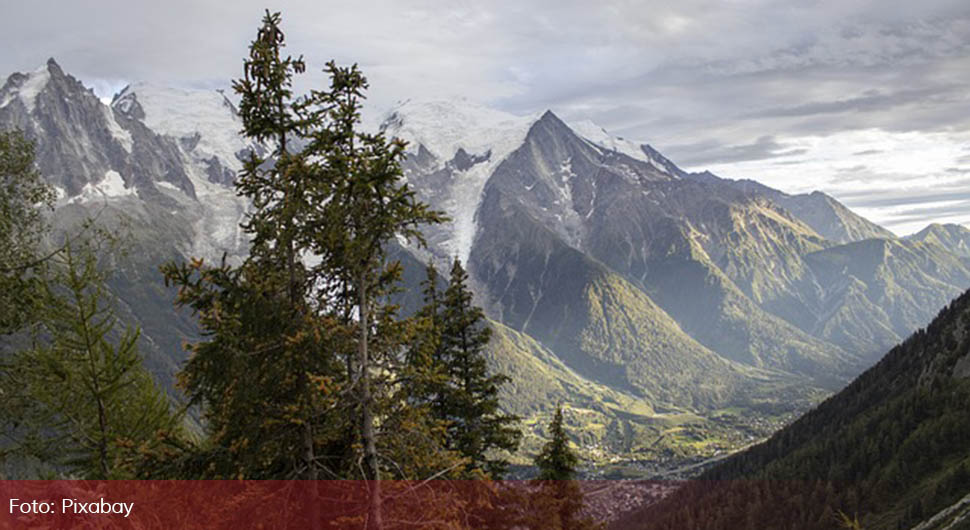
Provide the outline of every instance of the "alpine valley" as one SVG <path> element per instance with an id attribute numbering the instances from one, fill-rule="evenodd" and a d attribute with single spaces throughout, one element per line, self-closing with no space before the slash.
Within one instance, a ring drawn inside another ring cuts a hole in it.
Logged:
<path id="1" fill-rule="evenodd" d="M 426 231 L 427 249 L 403 244 L 394 250 L 406 267 L 402 311 L 413 311 L 419 302 L 423 265 L 430 259 L 443 265 L 456 256 L 466 262 L 474 290 L 495 331 L 490 347 L 492 365 L 512 378 L 502 391 L 506 410 L 522 416 L 526 437 L 522 456 L 534 453 L 556 404 L 565 404 L 566 420 L 589 463 L 586 475 L 678 475 L 764 438 L 847 383 L 970 286 L 970 229 L 937 224 L 902 239 L 819 192 L 792 196 L 749 180 L 728 180 L 709 173 L 687 173 L 651 147 L 613 136 L 591 123 L 566 123 L 550 111 L 520 117 L 460 101 L 407 101 L 386 112 L 382 130 L 409 142 L 404 175 L 421 199 L 446 212 L 451 222 Z M 248 209 L 232 184 L 247 152 L 262 149 L 237 134 L 242 127 L 231 100 L 218 91 L 190 91 L 135 83 L 123 89 L 108 106 L 52 60 L 35 72 L 11 75 L 0 90 L 0 129 L 20 128 L 36 143 L 38 168 L 59 193 L 53 224 L 64 234 L 90 216 L 129 235 L 129 255 L 118 263 L 111 284 L 121 316 L 142 328 L 141 350 L 151 371 L 170 389 L 185 353 L 181 345 L 199 334 L 190 316 L 173 309 L 174 292 L 164 286 L 158 265 L 172 259 L 238 260 L 247 251 L 239 226 Z"/>

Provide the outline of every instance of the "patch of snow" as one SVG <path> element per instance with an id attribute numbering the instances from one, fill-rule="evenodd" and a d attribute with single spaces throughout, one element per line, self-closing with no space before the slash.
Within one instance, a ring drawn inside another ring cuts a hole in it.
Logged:
<path id="1" fill-rule="evenodd" d="M 488 156 L 487 160 L 476 164 L 464 171 L 456 172 L 447 198 L 441 206 L 451 219 L 451 234 L 442 244 L 446 251 L 464 261 L 468 259 L 477 229 L 475 215 L 481 201 L 485 184 L 496 168 L 506 157 L 523 144 L 530 128 L 540 117 L 539 113 L 526 116 L 518 116 L 492 109 L 464 100 L 409 101 L 399 105 L 386 114 L 382 126 L 388 136 L 400 138 L 409 142 L 408 153 L 415 153 L 421 145 L 437 158 L 439 168 L 452 159 L 460 148 L 472 156 Z"/>
<path id="2" fill-rule="evenodd" d="M 477 230 L 475 214 L 481 202 L 484 188 L 497 163 L 490 162 L 478 164 L 463 172 L 457 173 L 449 198 L 443 206 L 447 214 L 451 219 L 453 230 L 451 236 L 443 245 L 449 254 L 457 257 L 467 263 Z"/>
<path id="3" fill-rule="evenodd" d="M 0 103 L 0 108 L 4 107 L 18 97 L 22 100 L 28 112 L 32 112 L 35 105 L 36 98 L 41 91 L 46 87 L 50 77 L 50 73 L 47 66 L 45 65 L 27 74 L 27 78 L 19 88 L 15 88 L 8 92 Z"/>
<path id="4" fill-rule="evenodd" d="M 136 194 L 136 190 L 133 188 L 126 188 L 124 181 L 119 173 L 113 170 L 110 170 L 106 173 L 104 178 L 98 186 L 99 188 L 105 196 L 113 197 Z"/>
<path id="5" fill-rule="evenodd" d="M 670 174 L 673 176 L 670 172 L 667 167 L 655 160 L 651 157 L 647 156 L 647 161 L 654 167 L 658 170 L 663 173 Z"/>
<path id="6" fill-rule="evenodd" d="M 248 206 L 245 200 L 227 188 L 211 183 L 204 179 L 193 179 L 200 202 L 206 205 L 203 214 L 193 225 L 195 236 L 190 255 L 202 257 L 209 261 L 218 260 L 225 251 L 231 256 L 240 255 L 245 243 L 245 236 L 239 224 L 244 221 Z M 203 181 L 205 186 L 199 186 Z"/>
<path id="7" fill-rule="evenodd" d="M 562 213 L 556 215 L 564 237 L 569 245 L 581 249 L 584 231 L 582 222 L 577 211 L 571 183 L 577 176 L 573 169 L 571 156 L 562 162 L 557 175 L 558 181 L 557 186 L 561 199 L 556 201 L 559 204 L 563 204 Z"/>
<path id="8" fill-rule="evenodd" d="M 190 154 L 199 161 L 217 157 L 222 165 L 234 171 L 241 169 L 242 165 L 235 155 L 249 145 L 240 134 L 243 126 L 241 120 L 233 111 L 222 94 L 214 90 L 198 90 L 165 88 L 145 83 L 135 83 L 125 88 L 115 101 L 114 106 L 123 113 L 129 110 L 134 101 L 138 102 L 145 114 L 143 122 L 156 133 L 179 139 L 199 135 L 199 141 Z"/>
<path id="9" fill-rule="evenodd" d="M 169 182 L 165 181 L 156 181 L 155 184 L 158 187 L 169 190 L 174 192 L 183 193 L 181 189 L 177 186 Z"/>
<path id="10" fill-rule="evenodd" d="M 634 142 L 612 135 L 605 129 L 591 121 L 585 120 L 568 124 L 571 129 L 585 139 L 601 149 L 618 152 L 637 160 L 649 163 L 658 170 L 669 175 L 668 169 L 650 157 Z"/>
<path id="11" fill-rule="evenodd" d="M 180 249 L 188 255 L 201 257 L 209 261 L 217 261 L 227 252 L 231 261 L 238 261 L 246 245 L 246 237 L 240 226 L 249 208 L 248 200 L 236 195 L 234 187 L 210 182 L 206 172 L 211 160 L 214 156 L 223 167 L 235 172 L 243 167 L 235 154 L 251 146 L 240 133 L 243 127 L 242 122 L 222 94 L 216 91 L 165 88 L 144 83 L 135 83 L 125 88 L 112 105 L 121 112 L 129 112 L 136 101 L 145 114 L 143 123 L 155 132 L 178 140 L 197 137 L 198 141 L 190 150 L 185 142 L 178 142 L 192 163 L 185 167 L 200 204 L 204 206 L 192 224 L 194 236 L 189 248 Z M 169 182 L 155 182 L 163 191 L 182 193 L 178 187 Z"/>
<path id="12" fill-rule="evenodd" d="M 104 112 L 106 121 L 108 125 L 109 130 L 114 138 L 117 140 L 128 153 L 132 153 L 133 141 L 132 135 L 126 130 L 122 128 L 115 118 L 113 110 L 107 106 L 103 106 L 102 108 Z"/>
<path id="13" fill-rule="evenodd" d="M 558 191 L 564 200 L 571 208 L 574 204 L 571 187 L 569 181 L 576 177 L 576 175 L 572 167 L 572 158 L 568 156 L 565 161 L 562 162 L 559 173 L 558 172 L 559 182 Z"/>
<path id="14" fill-rule="evenodd" d="M 409 149 L 415 151 L 421 144 L 442 163 L 451 160 L 460 147 L 470 155 L 483 155 L 491 150 L 491 161 L 504 159 L 509 153 L 522 144 L 528 131 L 540 115 L 518 116 L 489 108 L 466 100 L 440 100 L 418 101 L 408 100 L 386 113 L 383 126 L 388 134 L 410 142 Z"/>
<path id="15" fill-rule="evenodd" d="M 103 178 L 100 182 L 94 184 L 88 183 L 83 187 L 80 194 L 70 199 L 68 203 L 86 202 L 100 198 L 113 198 L 131 196 L 137 196 L 137 190 L 134 188 L 126 188 L 124 181 L 119 173 L 113 170 L 109 170 L 105 174 Z"/>
<path id="16" fill-rule="evenodd" d="M 188 176 L 194 187 L 198 203 L 204 206 L 199 210 L 200 214 L 193 224 L 194 237 L 190 247 L 182 250 L 188 255 L 199 257 L 214 263 L 219 261 L 224 253 L 228 254 L 230 263 L 239 263 L 247 242 L 246 236 L 240 227 L 249 209 L 249 203 L 247 199 L 236 194 L 234 188 L 211 182 L 207 179 L 205 161 L 197 160 L 186 167 Z M 181 191 L 175 186 L 166 182 L 155 183 L 164 189 Z"/>
<path id="17" fill-rule="evenodd" d="M 18 92 L 21 99 L 29 112 L 33 111 L 37 95 L 46 87 L 50 77 L 50 73 L 47 66 L 45 65 L 30 73 L 27 79 Z"/>

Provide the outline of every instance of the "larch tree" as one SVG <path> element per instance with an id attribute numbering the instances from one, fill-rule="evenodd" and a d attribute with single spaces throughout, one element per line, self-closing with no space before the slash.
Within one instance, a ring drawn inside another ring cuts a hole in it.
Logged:
<path id="1" fill-rule="evenodd" d="M 5 432 L 14 443 L 6 446 L 22 456 L 39 460 L 56 472 L 88 479 L 130 478 L 137 452 L 155 444 L 159 432 L 177 432 L 181 430 L 181 415 L 172 412 L 172 403 L 144 367 L 137 349 L 139 329 L 122 326 L 113 309 L 113 299 L 106 288 L 106 275 L 101 264 L 104 238 L 93 236 L 64 246 L 48 260 L 48 275 L 43 283 L 44 301 L 39 321 L 40 331 L 34 345 L 14 355 L 6 375 L 11 401 L 21 401 L 23 414 L 15 427 Z"/>
<path id="2" fill-rule="evenodd" d="M 114 311 L 114 299 L 108 291 L 106 256 L 117 247 L 116 240 L 89 220 L 76 233 L 65 237 L 65 243 L 41 250 L 50 235 L 42 210 L 53 207 L 54 192 L 34 167 L 34 147 L 19 131 L 0 133 L 0 336 L 17 332 L 17 338 L 0 351 L 0 424 L 0 464 L 8 458 L 41 472 L 87 478 L 121 478 L 130 476 L 137 451 L 153 445 L 159 432 L 181 430 L 181 416 L 172 412 L 170 401 L 145 369 L 137 349 L 138 328 L 124 327 Z"/>

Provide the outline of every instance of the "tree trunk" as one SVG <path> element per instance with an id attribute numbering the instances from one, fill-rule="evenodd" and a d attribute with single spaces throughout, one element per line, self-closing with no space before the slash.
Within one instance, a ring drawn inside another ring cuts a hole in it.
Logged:
<path id="1" fill-rule="evenodd" d="M 306 479 L 311 480 L 318 480 L 318 471 L 316 465 L 316 461 L 314 447 L 314 443 L 311 420 L 307 420 L 304 426 L 304 460 L 307 466 Z"/>
<path id="2" fill-rule="evenodd" d="M 382 505 L 380 475 L 377 454 L 374 427 L 373 407 L 369 377 L 370 371 L 368 352 L 369 313 L 366 279 L 366 273 L 362 271 L 358 279 L 360 339 L 359 344 L 359 361 L 361 402 L 362 416 L 362 436 L 364 444 L 364 461 L 366 478 L 368 482 L 369 489 L 367 530 L 378 530 L 382 528 Z"/>
<path id="3" fill-rule="evenodd" d="M 107 422 L 103 400 L 99 395 L 97 399 L 98 415 L 100 434 L 98 446 L 99 454 L 99 463 L 104 480 L 108 478 L 109 471 L 108 460 L 108 440 L 107 442 L 108 433 Z M 97 388 L 97 383 L 95 380 L 95 386 L 96 392 L 100 392 Z"/>

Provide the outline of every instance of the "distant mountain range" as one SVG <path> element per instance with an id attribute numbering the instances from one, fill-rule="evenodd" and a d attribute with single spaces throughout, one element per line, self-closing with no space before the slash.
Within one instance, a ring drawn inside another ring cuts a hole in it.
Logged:
<path id="1" fill-rule="evenodd" d="M 907 239 L 927 243 L 933 243 L 948 250 L 952 253 L 963 258 L 970 258 L 970 229 L 962 225 L 950 224 L 931 224 L 921 231 L 913 235 L 907 236 Z"/>
<path id="2" fill-rule="evenodd" d="M 456 256 L 467 262 L 477 299 L 495 325 L 492 363 L 514 378 L 503 394 L 508 408 L 525 416 L 531 432 L 558 401 L 570 405 L 568 418 L 588 454 L 644 459 L 701 456 L 742 445 L 851 380 L 889 347 L 929 321 L 935 311 L 970 286 L 969 232 L 965 227 L 935 225 L 904 240 L 862 218 L 826 194 L 789 195 L 751 181 L 732 181 L 707 173 L 687 173 L 651 147 L 615 137 L 591 123 L 567 124 L 551 112 L 519 117 L 465 102 L 405 102 L 388 112 L 381 128 L 410 142 L 404 175 L 422 199 L 447 212 L 452 222 L 427 230 L 429 249 L 395 248 L 407 268 L 408 289 L 401 300 L 406 312 L 416 306 L 420 266 L 430 258 L 442 264 Z M 188 91 L 133 83 L 106 105 L 52 60 L 33 73 L 11 75 L 0 91 L 0 128 L 20 128 L 37 143 L 38 166 L 59 194 L 55 224 L 63 231 L 90 214 L 111 225 L 125 221 L 133 252 L 112 283 L 123 313 L 143 327 L 142 347 L 150 367 L 167 385 L 185 354 L 180 344 L 197 335 L 192 319 L 171 309 L 173 293 L 163 287 L 157 265 L 174 258 L 238 259 L 247 249 L 238 226 L 248 207 L 231 186 L 245 153 L 265 148 L 237 136 L 242 126 L 231 101 L 218 91 Z"/>

